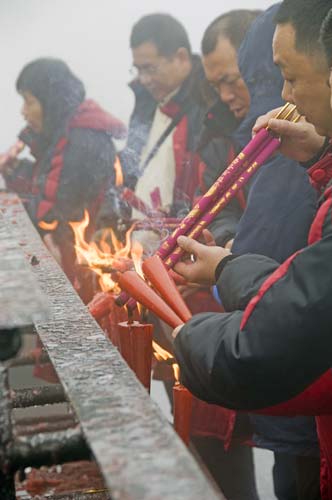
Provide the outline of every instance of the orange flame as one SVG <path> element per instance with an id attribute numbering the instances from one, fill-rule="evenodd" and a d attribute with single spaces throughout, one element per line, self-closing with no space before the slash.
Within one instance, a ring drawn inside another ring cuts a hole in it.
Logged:
<path id="1" fill-rule="evenodd" d="M 120 160 L 118 156 L 116 156 L 114 164 L 115 176 L 115 186 L 122 186 L 124 181 L 122 168 Z"/>
<path id="2" fill-rule="evenodd" d="M 42 230 L 49 231 L 55 231 L 57 228 L 59 223 L 57 220 L 51 221 L 53 222 L 48 223 L 44 221 L 40 221 L 38 224 L 38 225 Z"/>
<path id="3" fill-rule="evenodd" d="M 100 242 L 88 242 L 85 237 L 85 231 L 89 224 L 89 213 L 85 210 L 83 219 L 78 222 L 70 222 L 69 224 L 74 232 L 75 240 L 75 248 L 78 263 L 86 265 L 99 276 L 99 284 L 102 291 L 108 291 L 112 290 L 119 292 L 118 284 L 111 278 L 111 271 L 104 271 L 108 268 L 121 271 L 127 270 L 132 267 L 129 257 L 131 253 L 131 234 L 134 228 L 134 225 L 126 232 L 125 244 L 118 240 L 113 230 L 110 228 L 104 229 Z M 135 259 L 143 253 L 143 249 L 140 250 L 136 244 L 134 250 Z"/>
<path id="4" fill-rule="evenodd" d="M 162 348 L 159 344 L 152 340 L 152 344 L 154 351 L 153 355 L 154 354 L 155 358 L 159 361 L 166 361 L 170 359 L 174 360 L 174 356 L 172 356 L 169 352 Z M 180 371 L 179 366 L 177 363 L 173 363 L 172 365 L 174 376 L 176 382 L 179 382 L 180 378 Z"/>
<path id="5" fill-rule="evenodd" d="M 144 280 L 144 274 L 142 269 L 143 251 L 143 247 L 139 242 L 135 240 L 132 244 L 131 251 L 131 257 L 136 271 Z"/>

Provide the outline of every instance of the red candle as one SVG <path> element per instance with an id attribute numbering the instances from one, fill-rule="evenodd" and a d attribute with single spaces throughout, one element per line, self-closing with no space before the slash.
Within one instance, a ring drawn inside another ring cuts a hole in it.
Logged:
<path id="1" fill-rule="evenodd" d="M 124 273 L 118 275 L 118 285 L 136 300 L 146 307 L 148 309 L 153 312 L 161 319 L 174 329 L 175 328 L 184 323 L 179 317 L 149 286 L 135 271 L 127 271 Z"/>
<path id="2" fill-rule="evenodd" d="M 182 320 L 183 322 L 187 322 L 192 316 L 192 315 L 176 286 L 174 281 L 168 273 L 164 264 L 160 258 L 156 255 L 155 255 L 143 261 L 142 268 L 144 274 L 163 299 Z"/>
<path id="3" fill-rule="evenodd" d="M 192 411 L 192 394 L 181 384 L 178 381 L 173 388 L 173 400 L 174 428 L 175 430 L 187 446 L 189 444 L 190 436 L 191 417 Z"/>
<path id="4" fill-rule="evenodd" d="M 114 346 L 119 347 L 119 334 L 118 336 L 119 328 L 119 323 L 128 320 L 128 314 L 126 310 L 117 306 L 115 301 L 117 296 L 114 294 L 110 294 L 110 304 L 109 323 L 108 336 Z"/>
<path id="5" fill-rule="evenodd" d="M 152 353 L 153 324 L 142 324 L 137 321 L 131 322 L 123 322 L 119 324 L 119 348 L 122 355 L 130 367 L 135 373 L 137 377 L 147 390 L 150 391 Z"/>
<path id="6" fill-rule="evenodd" d="M 132 362 L 133 357 L 132 336 L 132 331 L 131 324 L 126 321 L 118 324 L 118 332 L 117 330 L 118 338 L 118 344 L 119 350 L 122 356 L 130 368 L 133 369 L 133 360 Z"/>
<path id="7" fill-rule="evenodd" d="M 89 311 L 93 317 L 97 320 L 101 319 L 105 316 L 107 316 L 110 310 L 111 302 L 112 301 L 111 294 L 107 292 L 98 292 L 89 303 L 88 306 Z"/>

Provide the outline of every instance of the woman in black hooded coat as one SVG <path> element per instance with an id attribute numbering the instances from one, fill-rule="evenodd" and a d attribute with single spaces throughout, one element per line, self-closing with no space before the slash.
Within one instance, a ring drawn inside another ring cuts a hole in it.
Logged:
<path id="1" fill-rule="evenodd" d="M 22 110 L 27 126 L 20 135 L 20 139 L 29 146 L 35 161 L 24 159 L 11 166 L 5 173 L 7 186 L 21 195 L 31 219 L 43 234 L 52 231 L 52 241 L 60 248 L 63 267 L 69 276 L 72 277 L 73 250 L 71 233 L 68 227 L 68 221 L 83 219 L 84 208 L 89 210 L 92 228 L 95 216 L 106 189 L 114 180 L 114 161 L 116 153 L 112 138 L 123 136 L 125 131 L 123 124 L 106 112 L 94 101 L 85 99 L 85 91 L 83 83 L 75 76 L 64 62 L 57 59 L 45 58 L 35 60 L 24 67 L 17 80 L 16 87 L 24 102 Z"/>

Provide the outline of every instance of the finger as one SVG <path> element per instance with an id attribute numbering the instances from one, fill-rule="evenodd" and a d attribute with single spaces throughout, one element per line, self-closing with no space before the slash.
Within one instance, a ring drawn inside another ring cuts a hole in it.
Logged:
<path id="1" fill-rule="evenodd" d="M 191 269 L 194 264 L 189 264 L 191 265 L 186 264 L 183 262 L 178 262 L 174 268 L 175 271 L 187 281 L 190 281 L 190 279 L 192 275 L 192 269 Z"/>
<path id="2" fill-rule="evenodd" d="M 205 246 L 192 239 L 185 236 L 181 236 L 177 239 L 177 243 L 181 249 L 188 253 L 193 254 L 196 256 L 198 255 L 201 248 Z"/>
<path id="3" fill-rule="evenodd" d="M 205 243 L 208 246 L 216 246 L 216 243 L 212 233 L 207 229 L 204 229 L 203 231 L 203 235 Z"/>
<path id="4" fill-rule="evenodd" d="M 268 115 L 265 115 L 261 116 L 257 119 L 255 124 L 252 129 L 252 132 L 255 134 L 262 128 L 267 126 L 269 122 L 269 118 Z"/>
<path id="5" fill-rule="evenodd" d="M 261 116 L 257 119 L 255 124 L 253 128 L 253 132 L 256 133 L 262 128 L 267 126 L 269 124 L 269 120 L 276 116 L 277 114 L 282 108 L 279 108 L 272 110 L 264 115 Z"/>
<path id="6" fill-rule="evenodd" d="M 301 123 L 293 123 L 286 120 L 271 119 L 268 124 L 270 129 L 274 132 L 282 137 L 286 137 L 295 138 L 301 137 L 303 134 L 303 128 Z"/>

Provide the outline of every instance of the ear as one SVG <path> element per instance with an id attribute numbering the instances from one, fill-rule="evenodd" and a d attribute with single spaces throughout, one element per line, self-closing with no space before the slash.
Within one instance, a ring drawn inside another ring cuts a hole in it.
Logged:
<path id="1" fill-rule="evenodd" d="M 177 58 L 178 58 L 180 62 L 187 62 L 190 60 L 190 56 L 188 50 L 184 47 L 179 47 L 181 48 L 177 49 L 176 54 L 175 54 Z"/>

